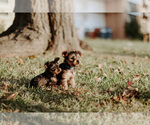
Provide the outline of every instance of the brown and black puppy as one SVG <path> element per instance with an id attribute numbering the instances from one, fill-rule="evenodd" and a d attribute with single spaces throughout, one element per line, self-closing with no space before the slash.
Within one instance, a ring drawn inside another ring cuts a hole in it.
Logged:
<path id="1" fill-rule="evenodd" d="M 75 67 L 77 67 L 80 63 L 81 52 L 79 51 L 73 51 L 67 52 L 69 51 L 64 51 L 62 54 L 62 55 L 64 58 L 64 62 L 58 66 L 63 70 L 57 75 L 58 82 L 59 83 L 57 84 L 62 86 L 64 90 L 68 90 L 68 85 L 71 85 L 73 89 L 74 87 L 75 89 L 75 84 L 76 86 L 74 78 L 75 76 Z"/>
<path id="2" fill-rule="evenodd" d="M 37 76 L 31 80 L 30 84 L 31 88 L 32 86 L 36 87 L 40 86 L 38 87 L 42 87 L 46 88 L 48 86 L 53 86 L 54 84 L 54 87 L 57 83 L 57 79 L 56 75 L 61 72 L 61 69 L 59 67 L 59 63 L 58 65 L 59 58 L 55 58 L 55 60 L 50 62 L 45 63 L 45 68 L 46 68 L 45 72 Z"/>

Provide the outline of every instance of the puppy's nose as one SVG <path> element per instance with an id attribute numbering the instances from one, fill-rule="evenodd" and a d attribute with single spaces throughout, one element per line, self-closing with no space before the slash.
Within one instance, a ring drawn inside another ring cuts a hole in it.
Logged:
<path id="1" fill-rule="evenodd" d="M 77 61 L 78 65 L 80 62 L 78 59 Z"/>

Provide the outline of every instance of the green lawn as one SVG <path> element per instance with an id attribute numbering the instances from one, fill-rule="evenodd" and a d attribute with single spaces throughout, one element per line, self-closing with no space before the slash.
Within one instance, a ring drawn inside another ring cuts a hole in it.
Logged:
<path id="1" fill-rule="evenodd" d="M 3 112 L 52 112 L 65 111 L 96 112 L 149 112 L 150 108 L 150 66 L 150 43 L 145 43 L 138 41 L 126 41 L 114 40 L 116 41 L 109 40 L 105 40 L 97 39 L 93 40 L 89 39 L 84 39 L 93 47 L 93 51 L 83 51 L 82 61 L 82 65 L 77 69 L 76 78 L 77 88 L 74 90 L 70 88 L 68 92 L 62 91 L 59 89 L 50 91 L 39 88 L 36 89 L 28 87 L 31 79 L 44 71 L 44 63 L 49 60 L 53 60 L 55 58 L 53 56 L 47 53 L 47 54 L 34 57 L 18 58 L 0 58 L 0 111 Z M 131 89 L 135 92 L 128 92 L 133 96 L 128 97 L 126 93 Z M 132 86 L 126 84 L 132 83 Z M 62 57 L 60 63 L 63 59 Z"/>

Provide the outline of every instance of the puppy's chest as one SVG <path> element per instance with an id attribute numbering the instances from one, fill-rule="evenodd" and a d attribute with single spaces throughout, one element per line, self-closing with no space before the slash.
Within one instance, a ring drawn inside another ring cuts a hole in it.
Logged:
<path id="1" fill-rule="evenodd" d="M 55 83 L 57 83 L 57 78 L 55 77 L 51 77 L 50 80 L 50 82 Z"/>
<path id="2" fill-rule="evenodd" d="M 74 77 L 75 75 L 75 70 L 73 69 L 67 69 L 69 70 L 65 70 L 63 74 L 64 75 L 68 77 Z"/>

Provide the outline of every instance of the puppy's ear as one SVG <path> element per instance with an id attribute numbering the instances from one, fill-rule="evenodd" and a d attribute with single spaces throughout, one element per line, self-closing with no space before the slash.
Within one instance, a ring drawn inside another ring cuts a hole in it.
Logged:
<path id="1" fill-rule="evenodd" d="M 57 62 L 61 59 L 58 57 L 56 57 L 54 61 L 55 62 Z"/>
<path id="2" fill-rule="evenodd" d="M 79 51 L 76 52 L 81 56 L 83 54 Z"/>
<path id="3" fill-rule="evenodd" d="M 68 51 L 64 51 L 63 53 L 62 51 L 62 55 L 64 58 L 67 57 L 68 53 Z"/>
<path id="4" fill-rule="evenodd" d="M 46 67 L 44 68 L 48 68 L 50 64 L 49 60 L 48 62 L 46 62 L 44 66 Z"/>

